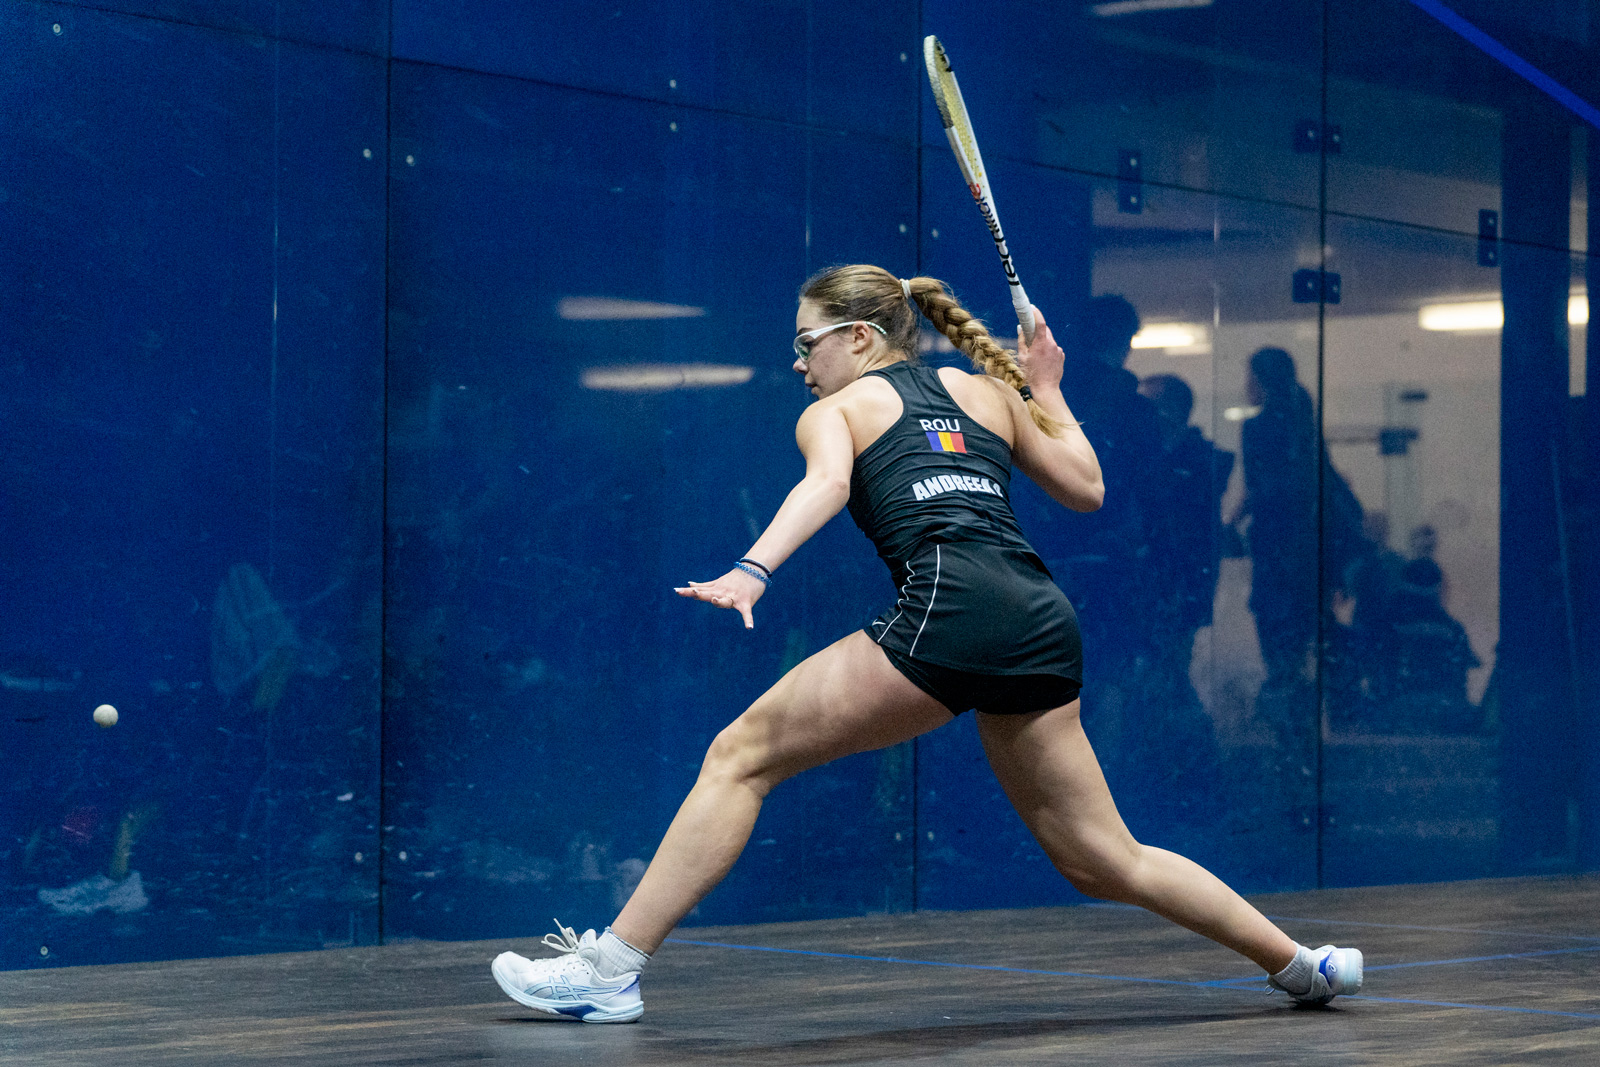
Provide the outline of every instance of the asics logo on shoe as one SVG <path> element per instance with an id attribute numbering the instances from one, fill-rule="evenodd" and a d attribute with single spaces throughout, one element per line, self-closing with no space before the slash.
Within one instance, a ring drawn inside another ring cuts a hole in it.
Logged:
<path id="1" fill-rule="evenodd" d="M 598 983 L 575 983 L 563 978 L 549 984 L 542 995 L 555 999 L 571 1000 L 608 998 L 627 991 L 627 985 L 602 985 Z M 635 984 L 638 979 L 634 979 L 631 984 Z"/>

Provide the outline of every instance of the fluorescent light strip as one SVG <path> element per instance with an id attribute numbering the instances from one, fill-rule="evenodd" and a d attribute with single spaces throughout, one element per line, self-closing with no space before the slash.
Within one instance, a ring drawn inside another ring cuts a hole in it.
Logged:
<path id="1" fill-rule="evenodd" d="M 1418 311 L 1418 324 L 1423 330 L 1456 332 L 1500 330 L 1504 324 L 1503 303 L 1498 300 L 1479 301 L 1423 305 Z M 1567 319 L 1570 326 L 1586 326 L 1589 320 L 1589 306 L 1586 294 L 1574 294 L 1569 297 Z"/>
<path id="2" fill-rule="evenodd" d="M 1135 349 L 1154 349 L 1189 348 L 1203 343 L 1207 338 L 1207 329 L 1203 326 L 1179 322 L 1152 324 L 1144 327 L 1132 338 L 1130 346 Z"/>
<path id="3" fill-rule="evenodd" d="M 706 315 L 706 308 L 678 304 L 599 297 L 574 297 L 563 297 L 556 306 L 560 319 L 579 321 L 622 321 L 655 320 L 700 317 Z"/>
<path id="4" fill-rule="evenodd" d="M 1115 0 L 1111 2 L 1094 4 L 1091 8 L 1092 13 L 1099 17 L 1115 17 L 1123 15 L 1157 11 L 1202 8 L 1211 6 L 1214 0 Z"/>
<path id="5" fill-rule="evenodd" d="M 624 392 L 660 392 L 681 389 L 736 386 L 749 382 L 755 370 L 748 366 L 705 364 L 627 364 L 586 368 L 582 376 L 583 387 L 594 390 Z"/>
<path id="6" fill-rule="evenodd" d="M 1498 300 L 1481 301 L 1424 305 L 1418 311 L 1418 324 L 1423 330 L 1441 331 L 1499 330 L 1504 324 L 1503 304 Z"/>

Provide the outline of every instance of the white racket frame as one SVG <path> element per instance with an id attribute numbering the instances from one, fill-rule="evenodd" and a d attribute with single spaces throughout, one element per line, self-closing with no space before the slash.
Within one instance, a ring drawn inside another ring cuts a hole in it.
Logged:
<path id="1" fill-rule="evenodd" d="M 976 137 L 957 81 L 946 53 L 936 36 L 928 35 L 924 41 L 924 61 L 942 123 L 966 184 L 992 236 L 1009 285 L 1012 303 L 1026 341 L 1032 343 L 1035 327 L 1032 306 L 1016 271 L 1002 231 Z"/>

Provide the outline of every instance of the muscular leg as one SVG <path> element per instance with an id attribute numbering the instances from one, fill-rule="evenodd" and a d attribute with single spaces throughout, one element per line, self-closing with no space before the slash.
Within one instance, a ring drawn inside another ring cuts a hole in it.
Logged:
<path id="1" fill-rule="evenodd" d="M 877 749 L 903 742 L 951 721 L 951 713 L 899 673 L 874 642 L 859 630 L 799 664 L 716 737 L 706 755 L 697 782 L 675 817 L 637 889 L 611 927 L 616 935 L 646 953 L 653 953 L 673 927 L 726 875 L 746 844 L 765 796 L 776 784 L 802 771 L 852 753 Z"/>
<path id="2" fill-rule="evenodd" d="M 1080 722 L 1078 701 L 1063 707 L 1030 716 L 978 715 L 978 729 L 991 765 L 1004 790 L 1057 869 L 1082 892 L 1090 896 L 1138 905 L 1239 952 L 1273 974 L 1284 969 L 1295 956 L 1297 944 L 1213 874 L 1191 861 L 1165 850 L 1139 844 L 1124 826 Z"/>

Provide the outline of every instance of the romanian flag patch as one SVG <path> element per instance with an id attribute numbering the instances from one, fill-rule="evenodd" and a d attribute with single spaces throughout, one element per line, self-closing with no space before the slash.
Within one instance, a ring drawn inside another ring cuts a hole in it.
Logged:
<path id="1" fill-rule="evenodd" d="M 952 453 L 966 453 L 963 434 L 959 432 L 927 431 L 926 435 L 933 451 Z"/>

